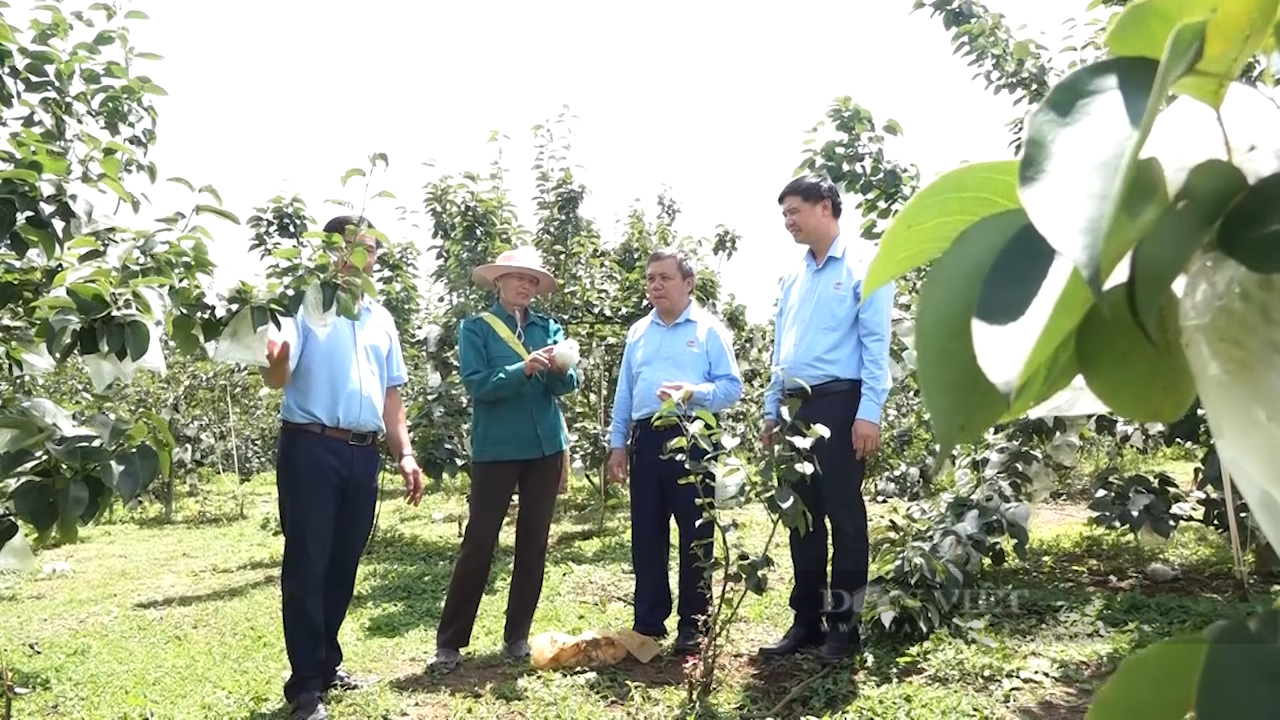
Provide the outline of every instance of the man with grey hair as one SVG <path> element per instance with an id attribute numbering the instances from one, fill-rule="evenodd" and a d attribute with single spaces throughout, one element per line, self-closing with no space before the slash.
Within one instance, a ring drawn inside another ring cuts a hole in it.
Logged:
<path id="1" fill-rule="evenodd" d="M 674 514 L 679 534 L 679 616 L 674 651 L 684 654 L 697 651 L 705 631 L 710 602 L 709 569 L 714 526 L 702 520 L 699 496 L 714 500 L 713 478 L 705 476 L 696 483 L 680 482 L 690 474 L 682 461 L 665 457 L 667 442 L 682 433 L 679 425 L 654 426 L 652 420 L 667 400 L 676 400 L 681 414 L 690 415 L 702 408 L 716 415 L 739 400 L 743 388 L 734 350 L 732 334 L 719 319 L 699 306 L 692 296 L 696 274 L 686 255 L 674 250 L 658 250 L 649 257 L 646 269 L 646 291 L 653 311 L 632 325 L 628 332 L 613 405 L 608 472 L 615 481 L 625 484 L 629 473 L 632 555 L 635 576 L 634 631 L 654 637 L 663 637 L 673 607 L 668 577 L 670 521 Z M 690 456 L 706 455 L 704 449 L 689 447 Z"/>

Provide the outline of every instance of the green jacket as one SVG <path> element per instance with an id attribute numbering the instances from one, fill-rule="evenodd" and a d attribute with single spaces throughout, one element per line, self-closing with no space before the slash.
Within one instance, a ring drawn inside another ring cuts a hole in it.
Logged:
<path id="1" fill-rule="evenodd" d="M 483 317 L 475 315 L 463 321 L 459 333 L 460 375 L 472 402 L 471 461 L 478 462 L 538 459 L 565 450 L 569 445 L 557 398 L 578 389 L 580 381 L 576 367 L 562 373 L 549 369 L 528 377 L 524 373 L 524 360 Z M 526 318 L 523 343 L 527 351 L 535 351 L 564 339 L 564 331 L 558 322 L 548 316 L 529 311 Z M 496 302 L 489 311 L 506 324 L 514 335 L 517 327 L 515 318 Z"/>

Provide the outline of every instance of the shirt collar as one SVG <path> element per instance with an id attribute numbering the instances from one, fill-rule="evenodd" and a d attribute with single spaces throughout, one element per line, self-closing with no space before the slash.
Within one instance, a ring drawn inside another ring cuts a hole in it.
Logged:
<path id="1" fill-rule="evenodd" d="M 691 298 L 690 302 L 686 309 L 677 318 L 670 326 L 675 326 L 687 320 L 696 320 L 698 315 L 702 311 L 696 300 Z M 650 313 L 650 318 L 658 323 L 663 324 L 663 322 L 655 307 Z"/>
<path id="2" fill-rule="evenodd" d="M 832 258 L 842 258 L 845 250 L 845 245 L 842 234 L 837 234 L 828 250 L 826 258 L 823 262 L 824 266 L 826 261 Z M 814 256 L 812 249 L 808 249 L 805 255 L 806 263 L 811 267 L 816 268 L 818 265 Z"/>

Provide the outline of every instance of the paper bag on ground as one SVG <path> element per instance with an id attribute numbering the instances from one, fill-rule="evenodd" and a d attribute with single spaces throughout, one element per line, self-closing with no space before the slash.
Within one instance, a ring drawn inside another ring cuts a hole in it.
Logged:
<path id="1" fill-rule="evenodd" d="M 630 630 L 617 631 L 588 631 L 576 637 L 558 632 L 544 633 L 534 638 L 531 643 L 532 664 L 539 669 L 550 669 L 584 667 L 603 667 L 617 664 L 630 655 L 645 664 L 660 652 L 656 641 Z"/>

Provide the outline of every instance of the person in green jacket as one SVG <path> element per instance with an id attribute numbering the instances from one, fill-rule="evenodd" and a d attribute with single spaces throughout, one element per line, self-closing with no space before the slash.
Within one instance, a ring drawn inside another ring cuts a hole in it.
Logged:
<path id="1" fill-rule="evenodd" d="M 466 318 L 459 330 L 460 376 L 472 402 L 469 518 L 449 586 L 437 632 L 436 653 L 430 665 L 437 670 L 453 669 L 461 660 L 460 649 L 468 646 L 500 531 L 514 493 L 519 491 L 520 501 L 516 524 L 515 560 L 506 612 L 503 652 L 516 659 L 529 657 L 528 636 L 542 587 L 549 534 L 560 482 L 568 464 L 568 437 L 557 398 L 578 390 L 579 376 L 572 357 L 556 361 L 555 345 L 566 339 L 558 321 L 530 309 L 530 302 L 557 289 L 556 279 L 545 270 L 535 248 L 523 247 L 502 253 L 494 263 L 475 268 L 472 278 L 483 287 L 497 289 L 497 301 L 488 311 Z"/>

